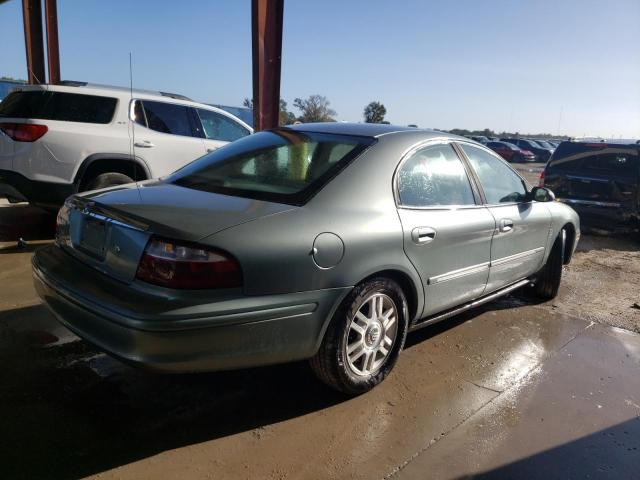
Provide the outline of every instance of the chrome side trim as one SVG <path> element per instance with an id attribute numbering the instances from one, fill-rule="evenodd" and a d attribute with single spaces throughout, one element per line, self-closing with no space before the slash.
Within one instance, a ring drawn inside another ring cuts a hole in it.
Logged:
<path id="1" fill-rule="evenodd" d="M 409 331 L 412 332 L 459 314 L 463 312 L 489 302 L 507 294 L 531 282 L 527 279 L 523 279 L 502 289 L 488 295 L 480 298 L 449 311 L 438 315 L 421 320 L 417 323 L 410 327 Z"/>
<path id="2" fill-rule="evenodd" d="M 557 200 L 562 203 L 574 204 L 596 206 L 620 208 L 621 204 L 617 202 L 609 202 L 586 200 L 561 198 Z"/>
<path id="3" fill-rule="evenodd" d="M 496 260 L 492 260 L 490 265 L 491 267 L 500 265 L 531 256 L 544 251 L 546 247 L 537 247 L 537 248 L 512 255 L 505 257 L 500 258 Z"/>
<path id="4" fill-rule="evenodd" d="M 481 272 L 488 269 L 490 265 L 490 262 L 486 262 L 481 264 L 471 266 L 445 273 L 437 276 L 431 277 L 427 280 L 429 285 L 441 283 L 459 278 L 465 276 Z"/>

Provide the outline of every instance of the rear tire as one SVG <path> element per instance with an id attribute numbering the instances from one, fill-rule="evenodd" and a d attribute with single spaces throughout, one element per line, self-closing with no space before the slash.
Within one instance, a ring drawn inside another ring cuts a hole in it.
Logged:
<path id="1" fill-rule="evenodd" d="M 310 361 L 310 365 L 318 378 L 330 387 L 349 395 L 357 395 L 367 392 L 383 381 L 393 368 L 404 345 L 408 328 L 408 314 L 406 298 L 402 289 L 396 282 L 387 278 L 377 277 L 356 286 L 340 305 L 329 325 L 319 350 Z"/>
<path id="2" fill-rule="evenodd" d="M 541 299 L 548 300 L 555 298 L 557 295 L 560 287 L 566 242 L 566 230 L 562 229 L 555 241 L 549 256 L 545 265 L 541 271 L 535 284 L 534 291 L 535 295 Z"/>
<path id="3" fill-rule="evenodd" d="M 96 190 L 106 188 L 113 186 L 125 184 L 133 182 L 133 179 L 124 174 L 113 172 L 109 172 L 107 173 L 103 173 L 99 175 L 85 184 L 84 189 L 85 191 L 90 190 Z"/>

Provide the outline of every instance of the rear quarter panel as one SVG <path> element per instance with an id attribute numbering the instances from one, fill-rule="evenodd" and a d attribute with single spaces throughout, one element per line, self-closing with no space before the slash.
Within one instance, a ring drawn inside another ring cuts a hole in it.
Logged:
<path id="1" fill-rule="evenodd" d="M 402 229 L 393 196 L 392 177 L 402 152 L 402 144 L 380 141 L 348 166 L 306 205 L 292 210 L 258 219 L 215 234 L 202 241 L 230 252 L 239 260 L 243 271 L 245 294 L 260 295 L 352 286 L 378 272 L 391 269 L 401 272 L 411 279 L 416 289 L 418 312 L 422 311 L 424 293 L 417 272 L 404 253 Z M 342 259 L 333 267 L 321 268 L 314 261 L 313 250 L 315 237 L 324 232 L 331 232 L 340 238 L 344 247 Z"/>

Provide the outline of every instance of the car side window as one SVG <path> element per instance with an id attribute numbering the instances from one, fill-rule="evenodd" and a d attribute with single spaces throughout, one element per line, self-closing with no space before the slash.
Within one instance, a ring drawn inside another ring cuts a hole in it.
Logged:
<path id="1" fill-rule="evenodd" d="M 193 136 L 192 126 L 189 117 L 189 107 L 181 105 L 172 104 L 161 102 L 143 100 L 142 103 L 148 128 L 159 132 L 184 136 Z M 135 111 L 136 121 L 138 121 L 138 115 Z"/>
<path id="2" fill-rule="evenodd" d="M 246 136 L 250 133 L 247 129 L 226 116 L 213 111 L 202 109 L 197 109 L 198 114 L 204 129 L 205 134 L 207 139 L 231 142 Z"/>
<path id="3" fill-rule="evenodd" d="M 398 173 L 398 188 L 399 202 L 401 206 L 412 207 L 446 206 L 463 205 L 474 205 L 475 202 L 470 182 L 463 164 L 450 144 L 427 147 L 419 150 L 412 154 L 402 165 Z"/>
<path id="4" fill-rule="evenodd" d="M 514 172 L 501 160 L 483 149 L 471 145 L 461 144 L 462 147 L 479 179 L 484 191 L 486 198 L 488 204 L 511 203 L 515 203 L 524 201 L 526 197 L 527 191 L 526 187 L 522 179 Z"/>

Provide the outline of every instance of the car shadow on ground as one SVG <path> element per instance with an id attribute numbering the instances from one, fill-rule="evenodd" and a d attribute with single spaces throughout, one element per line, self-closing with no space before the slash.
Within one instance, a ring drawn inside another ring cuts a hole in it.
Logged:
<path id="1" fill-rule="evenodd" d="M 256 429 L 323 409 L 348 400 L 346 396 L 329 389 L 316 380 L 306 362 L 236 371 L 201 374 L 162 375 L 131 368 L 103 354 L 83 340 L 45 347 L 58 339 L 40 330 L 6 328 L 25 319 L 36 319 L 40 326 L 50 315 L 43 305 L 37 305 L 0 312 L 0 405 L 4 413 L 0 418 L 0 450 L 4 455 L 3 475 L 7 478 L 76 478 L 94 474 L 149 457 L 164 451 Z M 408 335 L 407 348 L 432 338 L 488 310 L 511 308 L 524 300 L 509 297 Z"/>
<path id="2" fill-rule="evenodd" d="M 627 479 L 638 478 L 637 464 L 633 462 L 634 457 L 640 459 L 640 416 L 627 421 L 530 456 L 488 471 L 476 473 L 470 476 L 463 476 L 458 480 L 521 479 L 539 479 L 596 478 Z"/>
<path id="3" fill-rule="evenodd" d="M 17 241 L 21 238 L 26 241 L 52 239 L 55 233 L 56 212 L 43 210 L 26 204 L 17 204 L 13 205 L 2 203 L 0 206 L 0 242 L 13 242 Z"/>
<path id="4" fill-rule="evenodd" d="M 306 362 L 277 366 L 218 373 L 171 375 L 156 374 L 128 367 L 106 356 L 81 340 L 43 348 L 48 340 L 30 330 L 19 332 L 1 328 L 6 319 L 16 321 L 22 314 L 44 315 L 42 305 L 0 313 L 0 402 L 2 413 L 0 419 L 3 478 L 77 478 L 97 473 L 172 449 L 252 430 L 328 407 L 347 400 L 345 396 L 328 389 L 315 380 Z"/>

